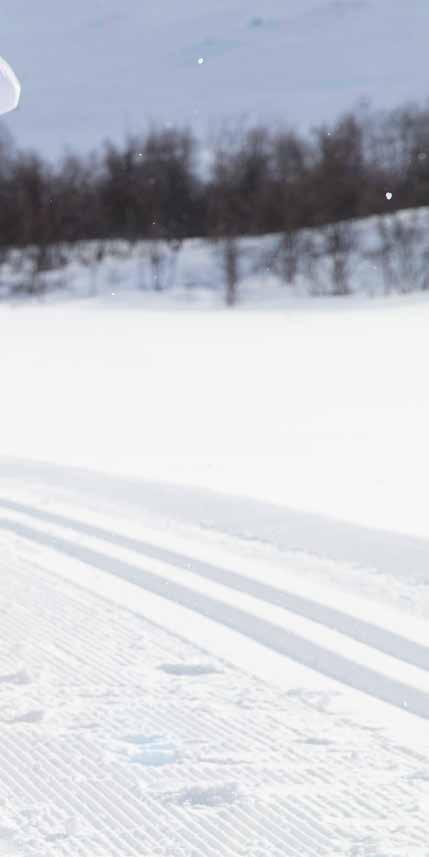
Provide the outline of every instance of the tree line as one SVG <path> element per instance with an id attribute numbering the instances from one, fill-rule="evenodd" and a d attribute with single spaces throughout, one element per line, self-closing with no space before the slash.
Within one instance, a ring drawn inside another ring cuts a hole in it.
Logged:
<path id="1" fill-rule="evenodd" d="M 16 150 L 7 138 L 0 139 L 0 253 L 3 260 L 12 248 L 26 249 L 32 257 L 35 289 L 37 273 L 61 263 L 61 249 L 86 241 L 104 242 L 119 238 L 133 245 L 140 241 L 167 242 L 178 248 L 185 238 L 200 237 L 223 243 L 225 275 L 232 303 L 237 275 L 236 243 L 239 236 L 277 233 L 282 236 L 279 252 L 284 279 L 292 283 L 298 261 L 298 244 L 303 230 L 323 227 L 337 265 L 336 277 L 340 288 L 346 277 L 344 256 L 353 237 L 345 224 L 356 219 L 429 205 L 429 108 L 411 105 L 381 114 L 363 108 L 343 116 L 334 123 L 322 125 L 305 134 L 292 128 L 224 126 L 207 144 L 197 139 L 189 128 L 154 128 L 119 145 L 108 143 L 89 157 L 70 153 L 54 165 L 37 153 Z"/>

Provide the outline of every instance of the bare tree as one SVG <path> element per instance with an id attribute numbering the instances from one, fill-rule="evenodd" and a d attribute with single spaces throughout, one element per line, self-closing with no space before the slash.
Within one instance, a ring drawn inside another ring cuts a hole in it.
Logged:
<path id="1" fill-rule="evenodd" d="M 240 172 L 238 168 L 240 156 L 242 137 L 236 138 L 224 128 L 222 134 L 216 142 L 213 159 L 211 181 L 209 189 L 209 235 L 221 253 L 221 263 L 224 274 L 225 286 L 225 299 L 227 306 L 232 307 L 237 303 L 238 297 L 239 267 L 239 237 L 242 231 L 246 205 L 240 192 Z"/>
<path id="2" fill-rule="evenodd" d="M 323 284 L 321 277 L 320 263 L 323 255 L 323 249 L 318 235 L 315 230 L 306 230 L 302 235 L 302 272 L 309 286 L 311 295 L 315 296 L 321 296 L 326 290 Z"/>
<path id="3" fill-rule="evenodd" d="M 330 224 L 323 231 L 323 239 L 324 251 L 330 263 L 330 277 L 332 285 L 332 294 L 335 296 L 348 296 L 351 292 L 351 266 L 352 254 L 357 251 L 358 243 L 356 225 L 351 221 L 346 221 Z"/>
<path id="4" fill-rule="evenodd" d="M 54 176 L 51 168 L 34 154 L 20 159 L 15 165 L 13 178 L 17 196 L 16 200 L 17 210 L 21 219 L 22 243 L 26 250 L 26 255 L 28 276 L 21 285 L 21 289 L 33 295 L 40 294 L 48 288 L 48 279 L 46 275 L 60 266 L 62 261 L 60 250 L 60 235 L 58 209 L 56 204 Z"/>
<path id="5" fill-rule="evenodd" d="M 377 225 L 378 245 L 372 255 L 379 262 L 383 277 L 385 294 L 395 291 L 405 293 L 418 289 L 426 289 L 428 280 L 428 249 L 426 241 L 426 230 L 422 221 L 422 214 L 418 211 L 398 212 L 378 218 Z"/>
<path id="6" fill-rule="evenodd" d="M 306 223 L 309 176 L 309 152 L 308 147 L 296 133 L 289 131 L 276 135 L 273 144 L 273 174 L 277 191 L 276 196 L 281 237 L 277 252 L 276 265 L 283 280 L 287 285 L 292 286 L 296 279 L 298 272 L 303 249 L 303 241 L 301 227 Z"/>

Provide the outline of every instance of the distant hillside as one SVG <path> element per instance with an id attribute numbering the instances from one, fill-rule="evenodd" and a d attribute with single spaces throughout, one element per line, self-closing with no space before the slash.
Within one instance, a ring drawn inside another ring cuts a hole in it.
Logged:
<path id="1" fill-rule="evenodd" d="M 20 145 L 36 146 L 46 155 L 57 155 L 67 144 L 84 151 L 97 145 L 106 137 L 121 138 L 127 133 L 141 128 L 146 121 L 190 122 L 203 133 L 221 117 L 246 116 L 253 120 L 274 118 L 307 124 L 331 118 L 366 97 L 377 106 L 390 106 L 408 99 L 423 99 L 429 94 L 426 69 L 429 5 L 426 0 L 263 0 L 180 0 L 76 0 L 71 4 L 45 0 L 33 4 L 25 0 L 3 0 L 1 53 L 12 62 L 23 82 L 23 103 L 17 114 L 5 121 Z"/>
<path id="2" fill-rule="evenodd" d="M 236 239 L 233 246 L 236 279 L 230 282 L 230 242 L 192 239 L 179 243 L 164 241 L 141 241 L 131 244 L 125 241 L 82 241 L 68 245 L 34 246 L 12 250 L 0 259 L 0 302 L 31 299 L 39 301 L 78 299 L 101 297 L 111 305 L 162 308 L 199 306 L 208 308 L 218 306 L 225 301 L 229 304 L 241 303 L 258 308 L 282 309 L 307 299 L 328 298 L 377 297 L 429 292 L 429 207 L 339 224 L 320 229 L 304 230 L 297 234 L 292 261 L 282 235 L 273 235 Z"/>

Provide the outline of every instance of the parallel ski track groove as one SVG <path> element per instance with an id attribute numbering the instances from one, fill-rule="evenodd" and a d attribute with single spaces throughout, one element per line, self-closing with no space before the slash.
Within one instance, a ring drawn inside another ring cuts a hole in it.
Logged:
<path id="1" fill-rule="evenodd" d="M 0 508 L 6 509 L 29 516 L 44 522 L 74 530 L 77 534 L 81 533 L 132 551 L 144 557 L 161 560 L 185 570 L 192 568 L 193 573 L 203 578 L 228 587 L 233 590 L 253 596 L 277 607 L 282 607 L 295 614 L 345 634 L 356 641 L 361 642 L 391 656 L 429 672 L 429 648 L 389 630 L 380 628 L 327 605 L 322 605 L 310 599 L 279 589 L 236 572 L 230 568 L 224 569 L 202 560 L 193 558 L 172 550 L 153 545 L 139 539 L 110 531 L 95 525 L 12 501 L 0 499 Z"/>
<path id="2" fill-rule="evenodd" d="M 377 698 L 401 708 L 406 707 L 408 711 L 429 720 L 429 694 L 415 687 L 381 674 L 369 666 L 358 664 L 339 653 L 327 652 L 320 646 L 292 632 L 250 614 L 238 607 L 226 604 L 211 596 L 204 596 L 181 583 L 165 579 L 152 572 L 144 570 L 116 557 L 113 564 L 108 554 L 77 544 L 57 535 L 47 534 L 14 520 L 0 519 L 0 529 L 39 545 L 58 551 L 96 569 L 122 579 L 176 604 L 187 608 L 268 647 L 274 651 L 342 683 L 363 691 Z"/>

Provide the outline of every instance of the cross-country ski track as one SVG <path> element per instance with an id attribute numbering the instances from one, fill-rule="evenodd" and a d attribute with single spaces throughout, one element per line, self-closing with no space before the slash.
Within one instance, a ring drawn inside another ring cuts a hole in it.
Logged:
<path id="1" fill-rule="evenodd" d="M 300 552 L 271 553 L 208 529 L 195 529 L 179 520 L 152 520 L 147 510 L 122 502 L 120 478 L 117 498 L 87 497 L 54 479 L 48 468 L 43 483 L 16 464 L 16 480 L 11 468 L 0 480 L 0 605 L 1 627 L 0 690 L 0 855 L 51 855 L 200 857 L 349 855 L 355 857 L 426 857 L 429 853 L 429 635 L 426 622 L 390 603 L 383 605 L 332 583 L 342 564 L 330 558 L 331 578 L 325 587 L 316 573 L 324 558 Z"/>

